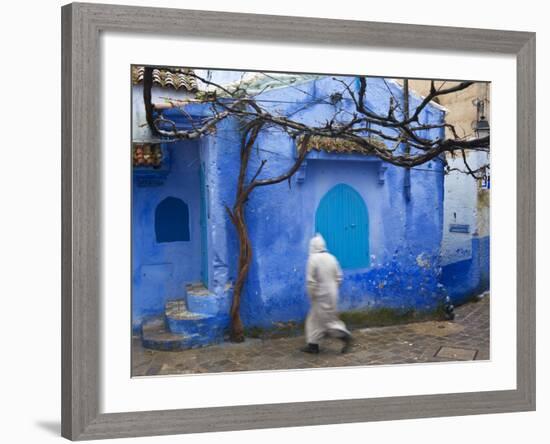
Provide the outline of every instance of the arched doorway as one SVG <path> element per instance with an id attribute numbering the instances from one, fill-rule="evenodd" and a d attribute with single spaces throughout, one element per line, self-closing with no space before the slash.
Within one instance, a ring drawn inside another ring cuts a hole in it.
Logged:
<path id="1" fill-rule="evenodd" d="M 344 269 L 362 268 L 368 266 L 370 262 L 369 247 L 369 223 L 367 207 L 364 201 L 357 191 L 347 184 L 338 184 L 328 191 L 321 200 L 316 212 L 315 230 L 323 236 L 331 253 L 335 255 Z"/>

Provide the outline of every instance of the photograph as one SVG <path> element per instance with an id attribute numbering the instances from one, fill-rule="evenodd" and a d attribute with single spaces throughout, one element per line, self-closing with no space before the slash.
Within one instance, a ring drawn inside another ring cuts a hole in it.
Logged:
<path id="1" fill-rule="evenodd" d="M 367 74 L 331 74 L 214 69 L 209 67 L 130 65 L 129 71 L 131 138 L 127 148 L 131 167 L 131 314 L 131 376 L 136 377 L 474 361 L 490 361 L 490 150 L 491 82 L 459 79 L 399 78 Z"/>

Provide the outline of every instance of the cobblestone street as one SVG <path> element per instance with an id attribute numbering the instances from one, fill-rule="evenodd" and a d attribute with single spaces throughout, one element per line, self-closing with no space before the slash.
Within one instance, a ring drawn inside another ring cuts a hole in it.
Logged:
<path id="1" fill-rule="evenodd" d="M 274 339 L 248 339 L 242 344 L 226 343 L 202 348 L 173 352 L 154 351 L 142 348 L 139 338 L 133 338 L 133 376 L 141 376 L 222 372 L 312 368 L 386 364 L 399 364 L 467 360 L 488 360 L 490 347 L 490 303 L 488 295 L 479 301 L 466 304 L 456 309 L 455 321 L 431 321 L 384 327 L 358 329 L 352 330 L 354 341 L 350 351 L 345 354 L 340 354 L 341 342 L 329 338 L 321 344 L 321 352 L 316 356 L 299 351 L 304 344 L 304 336 L 297 336 Z"/>

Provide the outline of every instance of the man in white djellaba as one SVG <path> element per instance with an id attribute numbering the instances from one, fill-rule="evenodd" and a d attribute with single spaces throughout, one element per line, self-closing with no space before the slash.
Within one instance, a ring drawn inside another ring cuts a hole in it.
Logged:
<path id="1" fill-rule="evenodd" d="M 315 354 L 319 353 L 319 341 L 326 336 L 336 337 L 343 341 L 342 353 L 347 352 L 350 348 L 352 337 L 345 325 L 338 317 L 337 308 L 339 289 L 343 276 L 340 265 L 335 257 L 327 251 L 325 240 L 320 234 L 316 234 L 310 241 L 306 275 L 307 291 L 311 305 L 305 324 L 306 344 L 301 350 L 305 352 Z"/>

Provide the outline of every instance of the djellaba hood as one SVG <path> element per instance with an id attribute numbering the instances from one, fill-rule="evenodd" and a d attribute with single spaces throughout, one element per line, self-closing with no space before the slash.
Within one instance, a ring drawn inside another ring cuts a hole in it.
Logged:
<path id="1" fill-rule="evenodd" d="M 310 241 L 309 248 L 309 253 L 312 254 L 320 253 L 325 252 L 327 251 L 326 244 L 324 239 L 320 234 L 316 234 Z"/>

